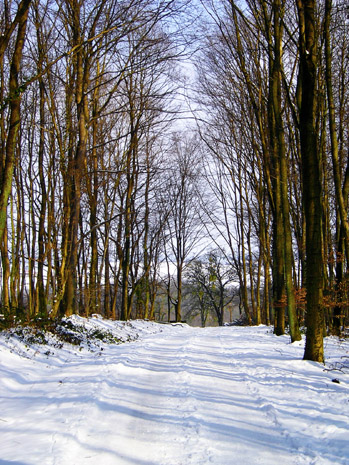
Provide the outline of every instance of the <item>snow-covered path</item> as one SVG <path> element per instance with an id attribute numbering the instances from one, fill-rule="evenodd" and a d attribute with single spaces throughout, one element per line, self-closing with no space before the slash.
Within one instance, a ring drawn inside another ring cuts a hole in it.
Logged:
<path id="1" fill-rule="evenodd" d="M 2 357 L 0 390 L 0 465 L 210 465 L 260 464 L 265 465 L 344 465 L 349 463 L 348 387 L 349 375 L 341 374 L 341 384 L 332 383 L 333 373 L 326 372 L 321 365 L 301 361 L 304 343 L 288 344 L 286 338 L 278 338 L 267 333 L 267 328 L 211 328 L 203 329 L 177 326 L 163 328 L 162 332 L 145 336 L 139 341 L 118 346 L 106 346 L 103 351 L 96 353 L 66 352 L 55 358 L 39 355 L 25 360 L 14 353 L 10 354 L 0 347 Z"/>

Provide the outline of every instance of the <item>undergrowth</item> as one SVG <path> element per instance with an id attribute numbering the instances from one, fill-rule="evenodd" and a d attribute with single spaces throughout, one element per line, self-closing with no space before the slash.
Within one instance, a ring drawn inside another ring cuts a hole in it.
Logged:
<path id="1" fill-rule="evenodd" d="M 89 328 L 69 318 L 64 317 L 60 319 L 53 320 L 48 318 L 37 317 L 25 324 L 17 324 L 14 321 L 10 326 L 8 321 L 0 327 L 0 331 L 8 338 L 14 337 L 18 339 L 28 346 L 37 345 L 48 345 L 58 348 L 62 348 L 65 343 L 81 347 L 83 346 L 91 350 L 98 347 L 103 343 L 110 344 L 119 344 L 124 342 L 128 342 L 136 338 L 128 336 L 121 338 L 117 337 L 110 331 L 100 328 Z"/>

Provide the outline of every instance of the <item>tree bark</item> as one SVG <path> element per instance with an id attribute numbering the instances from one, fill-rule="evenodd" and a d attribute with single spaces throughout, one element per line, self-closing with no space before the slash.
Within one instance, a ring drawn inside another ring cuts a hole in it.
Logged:
<path id="1" fill-rule="evenodd" d="M 333 92 L 332 77 L 332 57 L 330 27 L 331 23 L 332 0 L 325 0 L 325 18 L 324 25 L 325 47 L 326 81 L 328 108 L 329 127 L 330 131 L 331 149 L 333 172 L 337 207 L 340 221 L 338 227 L 340 232 L 337 236 L 336 279 L 336 288 L 339 300 L 341 300 L 341 285 L 343 278 L 343 271 L 344 253 L 346 258 L 347 263 L 349 263 L 349 230 L 348 215 L 347 211 L 348 207 L 348 203 L 345 199 L 344 195 L 344 189 L 342 189 L 342 179 L 340 167 L 339 153 L 339 149 L 336 126 L 335 107 Z M 340 302 L 334 309 L 333 324 L 335 333 L 340 335 L 341 317 L 342 312 Z"/>
<path id="2" fill-rule="evenodd" d="M 29 9 L 31 1 L 27 0 L 20 3 L 16 18 L 9 28 L 11 35 L 8 30 L 3 37 L 1 35 L 0 48 L 0 58 L 2 63 L 6 47 L 13 31 L 12 26 L 18 24 L 17 35 L 10 68 L 8 105 L 9 107 L 9 124 L 6 142 L 5 154 L 1 154 L 0 158 L 2 162 L 0 180 L 0 243 L 3 243 L 7 219 L 7 207 L 12 185 L 15 156 L 15 150 L 18 131 L 20 123 L 20 105 L 22 93 L 19 83 L 20 67 L 25 39 Z"/>
<path id="3" fill-rule="evenodd" d="M 288 193 L 288 174 L 286 156 L 285 138 L 281 104 L 282 100 L 281 90 L 282 70 L 282 59 L 281 55 L 282 49 L 282 28 L 281 23 L 282 19 L 280 14 L 282 7 L 280 0 L 274 0 L 273 6 L 274 14 L 274 59 L 271 65 L 272 79 L 271 85 L 272 89 L 272 105 L 274 117 L 277 149 L 280 180 L 279 184 L 281 204 L 284 237 L 282 242 L 283 248 L 284 275 L 287 298 L 287 305 L 290 333 L 292 342 L 301 340 L 301 336 L 298 323 L 296 311 L 295 293 L 292 275 L 293 262 L 292 239 Z M 279 237 L 278 241 L 283 238 Z"/>
<path id="4" fill-rule="evenodd" d="M 320 362 L 324 362 L 323 339 L 323 291 L 322 226 L 322 184 L 319 151 L 317 141 L 315 113 L 316 106 L 317 58 L 317 41 L 315 23 L 315 16 L 316 0 L 297 0 L 299 27 L 299 47 L 300 59 L 298 80 L 301 91 L 300 114 L 300 127 L 303 191 L 303 200 L 306 225 L 306 287 L 307 291 L 306 322 L 307 329 L 304 359 Z"/>

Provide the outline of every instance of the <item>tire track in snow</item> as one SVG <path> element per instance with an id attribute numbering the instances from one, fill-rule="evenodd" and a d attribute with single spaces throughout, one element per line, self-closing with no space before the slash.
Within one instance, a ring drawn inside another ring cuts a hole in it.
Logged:
<path id="1" fill-rule="evenodd" d="M 303 379 L 298 372 L 300 361 L 293 358 L 297 346 L 303 347 L 303 342 L 284 345 L 283 353 L 278 356 L 283 361 L 276 366 L 271 362 L 268 369 L 268 359 L 273 359 L 275 352 L 273 337 L 269 338 L 262 337 L 260 341 L 260 347 L 264 347 L 264 352 L 259 357 L 261 361 L 260 366 L 253 357 L 253 347 L 245 347 L 242 338 L 237 342 L 239 349 L 228 347 L 221 335 L 222 344 L 225 352 L 232 351 L 231 363 L 233 369 L 241 371 L 246 386 L 252 397 L 254 398 L 258 415 L 264 415 L 269 421 L 271 427 L 279 430 L 283 440 L 294 453 L 293 464 L 298 465 L 317 465 L 337 463 L 333 457 L 338 457 L 338 445 L 342 440 L 333 441 L 333 436 L 327 437 L 330 430 L 336 430 L 336 426 L 328 428 L 328 421 L 324 406 L 331 395 L 328 388 L 322 378 L 316 386 L 309 385 L 309 390 L 314 391 L 314 402 L 310 405 L 306 403 L 302 397 L 307 390 L 307 378 Z M 319 430 L 319 442 L 323 444 L 319 447 L 314 447 L 313 431 L 309 441 L 309 428 Z M 323 458 L 316 452 L 325 448 L 329 450 Z M 293 391 L 293 397 L 284 398 L 284 387 L 288 392 Z M 336 422 L 342 429 L 341 434 L 346 422 L 336 418 Z M 312 419 L 311 415 L 312 408 L 316 413 Z M 303 420 L 309 416 L 308 422 Z M 316 369 L 316 363 L 312 366 Z M 323 397 L 323 404 L 320 403 Z M 311 372 L 311 363 L 309 367 Z"/>
<path id="2" fill-rule="evenodd" d="M 195 338 L 192 334 L 190 329 L 186 329 L 187 340 L 183 341 L 182 330 L 179 337 L 173 337 L 151 343 L 137 345 L 137 355 L 135 359 L 136 366 L 142 365 L 144 376 L 139 381 L 139 385 L 149 385 L 157 387 L 156 395 L 142 396 L 143 410 L 147 411 L 150 418 L 156 412 L 161 412 L 158 417 L 162 425 L 161 431 L 157 431 L 159 442 L 152 447 L 153 459 L 148 463 L 175 465 L 210 464 L 208 453 L 198 445 L 200 438 L 200 421 L 197 417 L 197 400 L 192 387 L 193 377 L 191 363 L 191 353 L 195 347 Z M 144 430 L 144 424 L 137 419 L 133 428 L 138 431 Z"/>
<path id="3" fill-rule="evenodd" d="M 324 373 L 322 366 L 301 361 L 302 347 L 287 343 L 288 339 L 266 335 L 267 328 L 209 328 L 167 327 L 159 334 L 146 336 L 136 342 L 119 346 L 106 346 L 100 357 L 95 354 L 72 351 L 62 352 L 47 366 L 47 358 L 39 356 L 23 365 L 23 360 L 9 354 L 3 366 L 2 418 L 7 421 L 2 425 L 1 459 L 31 465 L 231 465 L 242 463 L 250 465 L 275 465 L 281 462 L 285 465 L 346 465 L 348 456 L 348 385 L 344 376 L 340 385 L 331 383 L 332 373 Z"/>
<path id="4" fill-rule="evenodd" d="M 241 372 L 244 384 L 251 396 L 254 400 L 256 408 L 256 415 L 264 416 L 269 423 L 270 427 L 279 431 L 283 440 L 289 445 L 289 449 L 295 451 L 294 462 L 295 465 L 315 465 L 313 458 L 299 451 L 299 446 L 283 425 L 281 421 L 281 415 L 270 400 L 273 394 L 271 390 L 269 398 L 263 395 L 260 386 L 260 376 L 265 375 L 265 367 L 259 369 L 253 358 L 251 363 L 246 362 L 250 358 L 245 356 L 252 349 L 244 347 L 243 343 L 240 339 L 237 344 L 243 344 L 243 351 L 229 348 L 231 352 L 230 361 L 232 368 Z M 220 336 L 224 353 L 228 354 L 228 348 L 225 342 L 224 336 Z M 270 391 L 272 388 L 270 385 Z"/>
<path id="5" fill-rule="evenodd" d="M 51 390 L 43 414 L 46 419 L 52 415 L 51 456 L 42 461 L 42 465 L 170 465 L 234 465 L 241 462 L 250 465 L 274 465 L 282 461 L 284 465 L 323 465 L 337 462 L 323 461 L 312 452 L 309 443 L 293 429 L 297 413 L 288 399 L 282 399 L 282 387 L 287 375 L 288 388 L 293 382 L 298 390 L 299 375 L 292 373 L 294 361 L 286 354 L 282 354 L 283 364 L 267 363 L 275 351 L 275 343 L 271 338 L 256 334 L 256 342 L 261 352 L 257 353 L 249 338 L 245 341 L 242 331 L 235 331 L 231 328 L 209 328 L 169 327 L 159 334 L 146 336 L 142 340 L 119 346 L 107 346 L 99 358 L 96 354 L 85 353 L 81 359 L 72 360 L 60 367 L 51 367 L 50 381 L 55 388 Z M 328 396 L 328 389 L 322 389 L 316 387 L 316 396 Z M 328 441 L 328 429 L 324 428 L 322 439 Z M 309 427 L 309 422 L 305 422 L 303 428 Z M 304 409 L 304 404 L 297 408 Z"/>
<path id="6" fill-rule="evenodd" d="M 177 397 L 177 405 L 181 426 L 180 440 L 182 443 L 182 450 L 186 451 L 185 464 L 191 465 L 204 464 L 211 464 L 211 456 L 203 443 L 202 436 L 202 428 L 201 426 L 202 420 L 199 413 L 200 409 L 200 402 L 195 389 L 196 376 L 195 372 L 197 368 L 194 354 L 196 354 L 198 349 L 198 342 L 200 339 L 196 331 L 194 334 L 190 334 L 187 341 L 183 342 L 181 337 L 181 347 L 179 351 L 179 362 L 180 370 L 176 378 L 172 394 Z M 200 357 L 200 364 L 203 362 Z"/>
<path id="7" fill-rule="evenodd" d="M 254 359 L 251 359 L 252 364 L 247 361 L 251 358 L 247 356 L 251 351 L 251 347 L 246 347 L 242 338 L 236 339 L 220 335 L 223 356 L 227 358 L 231 367 L 232 372 L 237 373 L 241 380 L 241 389 L 245 389 L 245 395 L 250 398 L 252 410 L 255 410 L 255 420 L 261 424 L 267 423 L 266 427 L 280 433 L 279 441 L 286 442 L 289 449 L 295 451 L 295 455 L 291 462 L 297 465 L 306 464 L 310 465 L 309 461 L 303 462 L 299 462 L 297 455 L 297 446 L 279 420 L 279 416 L 273 404 L 267 398 L 262 395 L 258 386 L 258 368 Z"/>
<path id="8" fill-rule="evenodd" d="M 125 427 L 137 432 L 145 431 L 145 419 L 152 420 L 156 416 L 156 421 L 161 423 L 164 433 L 155 428 L 159 442 L 154 442 L 151 453 L 147 450 L 147 456 L 152 458 L 146 463 L 159 465 L 206 465 L 211 464 L 222 465 L 241 462 L 252 464 L 257 463 L 267 465 L 271 465 L 276 450 L 280 459 L 289 464 L 296 464 L 283 443 L 284 438 L 277 425 L 273 425 L 269 417 L 259 410 L 254 394 L 248 389 L 246 373 L 237 365 L 233 366 L 231 356 L 228 356 L 227 349 L 217 335 L 216 328 L 204 330 L 185 328 L 181 333 L 175 332 L 165 339 L 158 339 L 152 344 L 137 346 L 137 355 L 134 360 L 128 359 L 128 368 L 134 364 L 134 369 L 138 371 L 138 389 L 145 391 L 145 386 L 157 385 L 157 392 L 146 395 L 142 398 L 146 418 L 132 418 L 131 427 Z M 234 340 L 231 335 L 231 330 L 227 328 L 231 347 Z M 142 400 L 136 397 L 133 402 L 137 405 Z M 163 413 L 155 416 L 155 411 Z M 265 448 L 259 451 L 261 445 Z"/>
<path id="9" fill-rule="evenodd" d="M 59 421 L 63 426 L 52 435 L 51 455 L 53 459 L 52 464 L 57 465 L 68 462 L 74 465 L 96 458 L 100 452 L 89 448 L 89 443 L 94 434 L 93 427 L 93 418 L 104 378 L 106 367 L 100 357 L 100 353 L 89 353 L 84 360 L 66 364 L 60 371 L 58 381 L 58 388 L 52 393 L 55 400 L 57 414 Z M 86 358 L 90 359 L 86 364 Z"/>

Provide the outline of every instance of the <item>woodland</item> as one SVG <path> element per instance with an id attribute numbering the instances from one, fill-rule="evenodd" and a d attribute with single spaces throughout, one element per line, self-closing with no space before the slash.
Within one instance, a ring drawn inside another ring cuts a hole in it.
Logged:
<path id="1" fill-rule="evenodd" d="M 323 362 L 323 335 L 344 333 L 349 320 L 349 231 L 348 212 L 349 190 L 349 9 L 346 0 L 0 0 L 0 246 L 1 260 L 0 287 L 2 326 L 16 321 L 37 322 L 75 314 L 86 316 L 97 313 L 111 319 L 155 319 L 159 305 L 166 307 L 165 314 L 179 322 L 183 319 L 183 300 L 191 295 L 190 305 L 198 309 L 204 325 L 207 314 L 213 311 L 220 326 L 224 323 L 224 310 L 237 295 L 246 324 L 272 324 L 277 336 L 289 331 L 292 341 L 301 340 L 301 328 L 306 327 L 305 359 Z"/>

